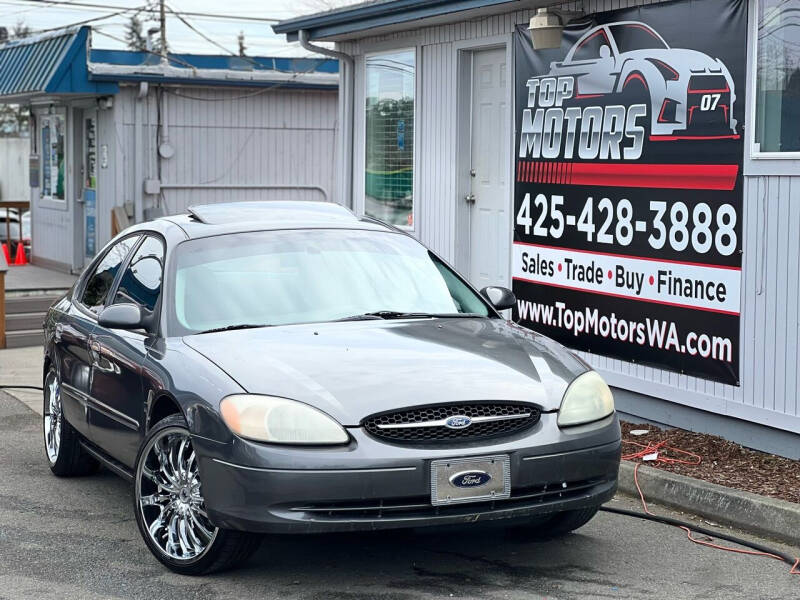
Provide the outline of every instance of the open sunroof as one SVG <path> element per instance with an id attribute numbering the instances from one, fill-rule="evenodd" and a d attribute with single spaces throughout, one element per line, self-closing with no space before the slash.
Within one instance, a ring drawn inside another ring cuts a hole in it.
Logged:
<path id="1" fill-rule="evenodd" d="M 258 202 L 238 202 L 190 206 L 187 211 L 195 220 L 207 224 L 223 224 L 245 222 L 339 222 L 358 221 L 354 214 L 338 204 L 327 202 L 295 201 L 291 202 L 283 201 L 262 201 Z"/>

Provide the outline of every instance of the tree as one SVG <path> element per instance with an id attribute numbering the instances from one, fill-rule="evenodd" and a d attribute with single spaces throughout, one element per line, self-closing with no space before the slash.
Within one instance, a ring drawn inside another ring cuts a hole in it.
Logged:
<path id="1" fill-rule="evenodd" d="M 237 38 L 238 42 L 238 55 L 242 57 L 246 56 L 245 52 L 247 48 L 245 44 L 245 39 L 244 32 L 240 31 Z"/>
<path id="2" fill-rule="evenodd" d="M 150 52 L 160 55 L 160 36 L 157 34 L 158 28 L 150 29 L 145 33 L 144 28 L 144 24 L 138 15 L 132 15 L 126 25 L 125 39 L 128 49 L 136 51 L 147 51 L 148 38 L 152 39 L 152 47 Z M 166 52 L 169 53 L 169 45 L 167 44 Z M 155 30 L 156 35 L 152 35 Z"/>
<path id="3" fill-rule="evenodd" d="M 156 54 L 161 54 L 161 47 L 160 36 L 156 35 L 153 40 L 152 46 L 152 52 Z M 169 54 L 170 50 L 168 41 L 165 45 L 165 54 Z"/>
<path id="4" fill-rule="evenodd" d="M 130 19 L 126 26 L 125 35 L 125 40 L 129 49 L 136 51 L 142 51 L 146 50 L 146 38 L 143 32 L 143 26 L 141 21 L 136 14 L 130 17 Z"/>
<path id="5" fill-rule="evenodd" d="M 32 32 L 30 27 L 21 19 L 13 26 L 12 38 L 17 39 L 24 38 L 30 36 Z"/>
<path id="6" fill-rule="evenodd" d="M 0 26 L 0 43 L 4 43 L 4 42 L 8 41 L 9 36 L 8 33 L 8 29 L 5 27 Z"/>
<path id="7" fill-rule="evenodd" d="M 29 134 L 29 110 L 27 106 L 23 106 L 12 104 L 0 104 L 0 137 L 27 137 Z"/>

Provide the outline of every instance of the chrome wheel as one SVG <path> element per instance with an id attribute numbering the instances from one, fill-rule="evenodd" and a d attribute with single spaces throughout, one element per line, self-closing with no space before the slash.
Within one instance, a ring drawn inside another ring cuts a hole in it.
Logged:
<path id="1" fill-rule="evenodd" d="M 169 427 L 160 432 L 149 441 L 142 454 L 138 465 L 136 477 L 136 499 L 141 518 L 151 540 L 164 555 L 177 561 L 193 561 L 204 555 L 216 538 L 218 531 L 209 521 L 201 491 L 197 460 L 187 431 L 179 427 Z"/>
<path id="2" fill-rule="evenodd" d="M 52 372 L 48 374 L 45 392 L 47 395 L 47 401 L 45 405 L 46 410 L 43 417 L 43 425 L 45 445 L 48 458 L 51 464 L 55 464 L 58 459 L 61 442 L 63 416 L 62 415 L 62 409 L 60 391 L 60 386 L 56 374 Z"/>

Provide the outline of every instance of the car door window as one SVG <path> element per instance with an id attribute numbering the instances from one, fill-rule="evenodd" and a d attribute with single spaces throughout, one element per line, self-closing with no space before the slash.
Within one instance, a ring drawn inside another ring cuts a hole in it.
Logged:
<path id="1" fill-rule="evenodd" d="M 575 61 L 596 60 L 600 58 L 600 48 L 604 45 L 611 47 L 604 30 L 600 29 L 585 39 L 584 39 L 576 49 L 571 60 Z"/>
<path id="2" fill-rule="evenodd" d="M 151 312 L 155 309 L 161 289 L 164 255 L 164 247 L 161 241 L 153 236 L 148 236 L 135 252 L 121 279 L 112 304 L 123 303 L 134 303 Z"/>
<path id="3" fill-rule="evenodd" d="M 106 303 L 107 297 L 116 276 L 127 255 L 141 236 L 131 236 L 122 240 L 110 248 L 88 278 L 81 297 L 80 303 L 87 308 L 97 314 Z"/>

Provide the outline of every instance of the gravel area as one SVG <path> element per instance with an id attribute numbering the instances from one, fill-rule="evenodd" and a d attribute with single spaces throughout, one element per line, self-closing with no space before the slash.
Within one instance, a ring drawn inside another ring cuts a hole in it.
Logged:
<path id="1" fill-rule="evenodd" d="M 702 460 L 697 465 L 654 461 L 645 461 L 649 466 L 725 486 L 800 504 L 800 461 L 785 458 L 746 448 L 717 436 L 678 429 L 661 429 L 652 425 L 645 425 L 622 422 L 623 442 L 623 455 L 635 453 L 643 449 L 634 444 L 656 444 L 665 440 L 666 446 L 686 451 L 700 456 Z M 659 457 L 692 461 L 696 459 L 664 447 L 659 450 Z M 631 435 L 631 430 L 649 430 L 645 435 Z"/>

